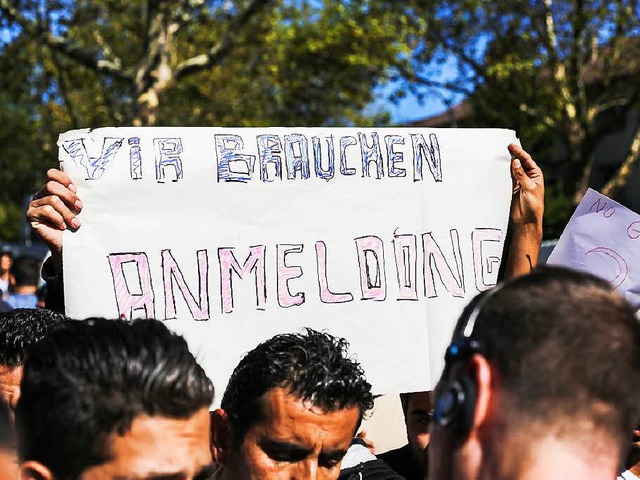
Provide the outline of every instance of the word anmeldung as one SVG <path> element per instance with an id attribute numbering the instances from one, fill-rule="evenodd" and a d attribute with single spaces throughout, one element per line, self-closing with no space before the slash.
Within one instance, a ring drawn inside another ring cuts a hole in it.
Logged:
<path id="1" fill-rule="evenodd" d="M 388 278 L 395 278 L 397 282 L 397 301 L 418 301 L 421 296 L 427 299 L 438 297 L 438 288 L 443 288 L 452 296 L 462 298 L 466 292 L 464 266 L 459 232 L 455 229 L 449 231 L 453 261 L 449 262 L 431 232 L 420 234 L 397 234 L 393 236 L 392 246 L 395 268 L 393 274 L 385 257 L 385 244 L 379 236 L 369 235 L 354 239 L 355 244 L 361 301 L 385 301 L 389 297 Z M 234 310 L 234 282 L 247 281 L 252 277 L 255 290 L 255 309 L 262 310 L 267 309 L 267 263 L 275 262 L 277 275 L 273 287 L 279 308 L 299 307 L 305 304 L 307 292 L 291 293 L 288 282 L 305 274 L 300 266 L 295 264 L 296 255 L 303 254 L 305 245 L 277 243 L 267 256 L 267 245 L 256 245 L 243 249 L 223 247 L 217 249 L 217 262 L 220 274 L 219 299 L 221 314 L 231 314 Z M 146 252 L 119 252 L 108 255 L 118 313 L 121 318 L 130 319 L 140 313 L 147 318 L 156 318 L 156 293 L 153 286 L 149 257 Z M 181 268 L 170 249 L 165 249 L 161 252 L 162 289 L 164 300 L 164 319 L 177 319 L 176 299 L 183 298 L 194 320 L 209 320 L 211 316 L 209 277 L 209 252 L 206 248 L 196 252 L 198 287 L 188 285 Z M 491 254 L 485 243 L 494 241 L 501 247 L 503 239 L 503 230 L 492 228 L 477 228 L 472 231 L 470 246 L 472 252 L 475 287 L 480 292 L 494 285 L 500 258 Z M 324 241 L 316 241 L 313 247 L 317 272 L 312 273 L 317 293 L 322 304 L 341 304 L 354 301 L 355 297 L 352 292 L 336 292 L 331 289 L 327 273 L 327 247 Z"/>

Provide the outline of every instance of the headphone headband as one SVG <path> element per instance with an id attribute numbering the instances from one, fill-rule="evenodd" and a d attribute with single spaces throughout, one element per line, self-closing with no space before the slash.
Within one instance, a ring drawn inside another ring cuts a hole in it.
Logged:
<path id="1" fill-rule="evenodd" d="M 478 317 L 486 305 L 493 296 L 502 288 L 503 284 L 498 284 L 489 290 L 487 292 L 484 296 L 479 299 L 474 308 L 461 329 L 463 338 L 471 338 L 473 334 L 475 327 L 476 322 Z"/>
<path id="2" fill-rule="evenodd" d="M 434 420 L 437 425 L 444 427 L 452 428 L 459 438 L 465 437 L 471 429 L 475 407 L 475 403 L 477 392 L 477 387 L 474 380 L 463 374 L 454 379 L 447 380 L 437 394 L 434 412 Z M 502 288 L 501 285 L 495 287 L 480 298 L 460 329 L 461 334 L 458 338 L 454 339 L 447 349 L 445 357 L 445 371 L 443 377 L 447 376 L 447 370 L 451 367 L 452 363 L 461 359 L 467 359 L 477 352 L 485 355 L 482 343 L 473 338 L 476 322 L 479 315 L 493 295 Z"/>

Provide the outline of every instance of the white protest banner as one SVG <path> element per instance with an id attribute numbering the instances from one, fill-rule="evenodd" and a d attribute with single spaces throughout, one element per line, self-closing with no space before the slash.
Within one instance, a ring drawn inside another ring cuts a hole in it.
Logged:
<path id="1" fill-rule="evenodd" d="M 636 307 L 640 307 L 640 216 L 627 208 L 594 190 L 589 189 L 573 214 L 548 260 L 548 264 L 564 266 L 596 275 L 608 281 L 617 289 Z"/>
<path id="2" fill-rule="evenodd" d="M 301 331 L 306 326 L 347 338 L 377 393 L 424 390 L 437 381 L 455 320 L 470 297 L 496 283 L 508 217 L 511 192 L 509 143 L 517 140 L 513 131 L 469 129 L 241 128 L 103 128 L 67 132 L 59 138 L 61 167 L 72 177 L 84 205 L 79 232 L 64 234 L 64 277 L 67 314 L 76 319 L 99 315 L 113 318 L 156 317 L 184 335 L 215 384 L 219 401 L 231 372 L 243 354 L 276 333 Z"/>

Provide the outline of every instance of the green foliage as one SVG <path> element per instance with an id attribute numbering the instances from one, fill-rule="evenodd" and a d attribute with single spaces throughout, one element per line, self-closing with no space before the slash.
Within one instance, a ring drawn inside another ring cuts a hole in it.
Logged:
<path id="1" fill-rule="evenodd" d="M 401 48 L 396 31 L 388 28 L 380 17 L 365 14 L 358 2 L 351 2 L 348 7 L 338 2 L 328 2 L 315 7 L 281 6 L 255 23 L 250 31 L 240 37 L 231 57 L 211 71 L 203 71 L 167 91 L 160 124 L 243 126 L 280 125 L 299 126 L 338 125 L 367 125 L 388 121 L 388 115 L 372 119 L 362 112 L 373 99 L 372 90 L 387 77 L 386 70 Z M 194 40 L 196 44 L 211 42 L 211 29 L 199 30 Z M 193 54 L 193 44 L 180 43 L 185 55 Z"/>
<path id="2" fill-rule="evenodd" d="M 0 71 L 11 73 L 0 76 L 0 145 L 0 205 L 2 209 L 1 240 L 14 239 L 18 232 L 22 199 L 41 185 L 47 168 L 57 165 L 57 134 L 75 128 L 128 125 L 140 116 L 141 106 L 155 95 L 157 100 L 154 122 L 160 125 L 205 126 L 265 126 L 384 125 L 391 121 L 388 112 L 367 110 L 377 86 L 386 82 L 397 59 L 409 51 L 408 42 L 419 31 L 410 8 L 391 1 L 355 0 L 348 2 L 323 1 L 179 0 L 58 0 L 42 3 L 29 0 L 0 0 L 0 25 L 6 42 L 0 45 Z M 220 59 L 183 77 L 178 73 L 185 60 L 196 59 L 226 40 Z M 244 24 L 238 20 L 243 11 L 251 12 Z"/>
<path id="3" fill-rule="evenodd" d="M 0 71 L 9 73 L 0 77 L 0 116 L 4 129 L 0 134 L 0 204 L 7 213 L 15 211 L 23 197 L 40 185 L 46 169 L 56 164 L 56 135 L 69 129 L 110 125 L 147 124 L 195 126 L 283 126 L 388 125 L 389 112 L 370 110 L 376 90 L 390 82 L 397 87 L 390 98 L 467 95 L 474 113 L 459 126 L 514 128 L 525 146 L 542 165 L 547 179 L 547 235 L 553 235 L 571 212 L 567 199 L 574 201 L 592 169 L 593 152 L 604 135 L 622 127 L 628 111 L 640 105 L 640 41 L 640 23 L 633 0 L 578 2 L 566 0 L 438 0 L 351 0 L 343 3 L 332 0 L 53 0 L 45 3 L 28 0 L 0 0 L 0 27 L 5 34 L 0 50 Z M 453 65 L 457 74 L 453 80 L 440 77 Z M 4 227 L 0 237 L 9 235 Z"/>
<path id="4" fill-rule="evenodd" d="M 21 222 L 24 215 L 21 204 L 20 206 L 12 202 L 0 202 L 0 240 L 11 242 L 15 242 L 19 239 Z"/>
<path id="5" fill-rule="evenodd" d="M 575 206 L 589 184 L 591 174 L 598 168 L 595 158 L 598 147 L 607 135 L 622 131 L 627 123 L 629 112 L 640 107 L 640 23 L 636 0 L 577 2 L 562 0 L 528 0 L 517 2 L 502 0 L 448 0 L 439 2 L 422 2 L 428 10 L 436 9 L 437 15 L 424 17 L 428 23 L 427 32 L 412 58 L 411 68 L 404 76 L 413 80 L 412 91 L 436 93 L 444 96 L 462 92 L 470 95 L 467 99 L 474 113 L 458 125 L 462 126 L 511 128 L 516 130 L 524 146 L 542 166 L 550 188 L 547 193 L 547 237 L 558 233 L 556 226 L 567 220 L 571 211 L 567 199 Z M 455 65 L 455 78 L 446 82 L 435 81 L 443 57 Z"/>
<path id="6" fill-rule="evenodd" d="M 544 235 L 546 239 L 556 239 L 560 237 L 569 219 L 575 210 L 575 206 L 571 197 L 564 193 L 565 190 L 563 185 L 557 182 L 551 183 L 547 182 L 545 194 Z"/>
<path id="7" fill-rule="evenodd" d="M 34 72 L 35 68 L 29 60 L 32 54 L 24 39 L 20 37 L 6 47 L 0 56 L 0 71 L 10 73 L 0 76 L 0 141 L 1 148 L 0 161 L 0 240 L 13 241 L 18 239 L 23 215 L 23 201 L 26 195 L 32 194 L 42 182 L 46 168 L 55 164 L 54 158 L 47 162 L 47 155 L 52 153 L 51 133 L 45 131 L 50 119 L 39 110 L 41 87 Z"/>

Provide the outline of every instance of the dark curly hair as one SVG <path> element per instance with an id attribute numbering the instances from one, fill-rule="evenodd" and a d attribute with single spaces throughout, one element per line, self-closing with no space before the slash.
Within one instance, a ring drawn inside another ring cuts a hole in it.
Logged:
<path id="1" fill-rule="evenodd" d="M 16 425 L 19 432 L 19 453 L 22 461 L 35 460 L 48 467 L 57 478 L 79 478 L 87 468 L 104 463 L 110 457 L 109 440 L 112 434 L 125 434 L 137 416 L 146 414 L 185 419 L 212 403 L 214 390 L 212 384 L 189 350 L 184 338 L 170 331 L 161 321 L 144 319 L 127 322 L 119 320 L 92 319 L 84 321 L 69 321 L 48 336 L 33 349 L 25 363 L 21 395 L 16 411 Z"/>
<path id="2" fill-rule="evenodd" d="M 360 411 L 360 422 L 366 411 L 374 407 L 370 384 L 366 381 L 361 365 L 347 356 L 348 343 L 345 339 L 335 337 L 325 332 L 320 332 L 307 328 L 305 334 L 279 334 L 260 344 L 243 358 L 233 372 L 222 400 L 221 407 L 227 414 L 234 434 L 235 444 L 241 443 L 246 433 L 260 418 L 262 414 L 261 397 L 270 390 L 279 387 L 325 411 L 330 412 L 352 407 L 358 407 Z"/>
<path id="3" fill-rule="evenodd" d="M 16 367 L 23 364 L 32 348 L 65 320 L 65 316 L 46 309 L 17 309 L 0 314 L 0 365 L 11 367 Z"/>

